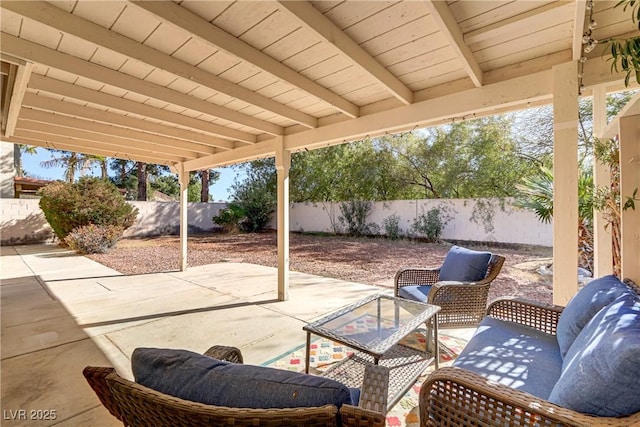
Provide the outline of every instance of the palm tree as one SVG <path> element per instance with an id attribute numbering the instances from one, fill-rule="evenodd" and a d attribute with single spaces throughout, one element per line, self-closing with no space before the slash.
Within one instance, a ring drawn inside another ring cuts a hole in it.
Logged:
<path id="1" fill-rule="evenodd" d="M 37 154 L 37 147 L 29 145 L 20 144 L 16 144 L 15 154 L 16 164 L 16 175 L 19 177 L 24 176 L 24 172 L 22 162 L 22 154 L 26 154 L 33 155 Z"/>
<path id="2" fill-rule="evenodd" d="M 64 176 L 66 181 L 72 183 L 74 180 L 76 172 L 80 169 L 85 157 L 79 153 L 53 149 L 46 149 L 51 153 L 52 157 L 51 159 L 40 163 L 42 167 L 47 168 L 61 167 L 65 169 Z"/>
<path id="3" fill-rule="evenodd" d="M 87 170 L 91 169 L 94 164 L 98 164 L 100 168 L 101 172 L 101 179 L 105 180 L 108 179 L 108 172 L 107 167 L 108 159 L 106 156 L 90 155 L 85 155 L 82 167 L 81 174 L 84 175 Z"/>
<path id="4" fill-rule="evenodd" d="M 516 185 L 518 192 L 514 205 L 534 211 L 541 222 L 547 223 L 551 222 L 553 215 L 553 171 L 545 166 L 540 166 L 538 175 L 521 179 L 522 183 Z M 578 218 L 579 260 L 580 266 L 593 272 L 593 235 L 592 231 L 593 221 L 593 179 L 590 170 L 581 169 L 578 184 L 578 198 L 579 202 L 578 211 Z"/>

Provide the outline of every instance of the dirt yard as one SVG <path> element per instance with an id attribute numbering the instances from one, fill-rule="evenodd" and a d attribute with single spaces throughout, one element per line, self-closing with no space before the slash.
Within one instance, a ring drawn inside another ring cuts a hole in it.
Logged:
<path id="1" fill-rule="evenodd" d="M 400 267 L 436 267 L 441 264 L 451 244 L 435 244 L 406 240 L 393 241 L 379 238 L 353 238 L 292 233 L 290 237 L 290 268 L 295 271 L 392 288 L 394 275 Z M 490 251 L 506 256 L 506 262 L 500 274 L 491 287 L 490 300 L 503 296 L 519 296 L 548 303 L 552 301 L 551 278 L 538 273 L 539 267 L 551 263 L 551 248 L 515 248 L 465 245 L 470 248 Z M 188 237 L 188 264 L 194 266 L 222 262 L 243 262 L 275 267 L 277 263 L 277 240 L 275 233 L 229 235 L 217 234 Z M 108 254 L 90 255 L 92 259 L 125 274 L 136 274 L 178 270 L 179 242 L 177 235 L 153 238 L 137 239 L 124 239 Z"/>

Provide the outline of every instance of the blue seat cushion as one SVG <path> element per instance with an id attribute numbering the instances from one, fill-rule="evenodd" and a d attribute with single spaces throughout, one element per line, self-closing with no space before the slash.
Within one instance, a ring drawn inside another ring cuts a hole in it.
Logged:
<path id="1" fill-rule="evenodd" d="M 332 404 L 339 408 L 344 404 L 354 404 L 350 389 L 336 381 L 317 376 L 260 366 L 237 364 L 218 360 L 190 351 L 173 349 L 137 348 L 132 355 L 132 368 L 135 382 L 160 392 L 187 400 L 206 404 L 236 408 L 255 408 L 262 409 L 275 408 L 316 407 Z"/>
<path id="2" fill-rule="evenodd" d="M 640 301 L 635 295 L 623 295 L 598 313 L 582 330 L 571 346 L 563 362 L 563 371 L 549 398 L 549 401 L 578 412 L 608 417 L 613 417 L 629 415 L 640 411 Z"/>
<path id="3" fill-rule="evenodd" d="M 560 348 L 561 354 L 564 358 L 575 339 L 580 333 L 585 326 L 600 310 L 608 305 L 623 294 L 632 295 L 633 293 L 629 288 L 616 277 L 612 275 L 608 275 L 594 280 L 589 283 L 576 294 L 568 303 L 562 313 L 557 325 L 557 337 Z"/>
<path id="4" fill-rule="evenodd" d="M 472 338 L 452 365 L 475 372 L 489 379 L 519 390 L 530 393 L 542 399 L 547 399 L 560 375 L 562 368 L 562 361 L 555 336 L 545 333 L 529 327 L 506 321 L 485 317 Z"/>
<path id="5" fill-rule="evenodd" d="M 398 295 L 403 298 L 415 301 L 422 302 L 426 302 L 427 298 L 432 286 L 430 285 L 424 285 L 420 286 L 405 286 L 401 287 L 398 291 Z"/>
<path id="6" fill-rule="evenodd" d="M 459 246 L 453 246 L 447 254 L 439 272 L 439 281 L 475 282 L 485 278 L 489 262 L 492 255 L 490 252 L 483 252 L 470 250 Z"/>

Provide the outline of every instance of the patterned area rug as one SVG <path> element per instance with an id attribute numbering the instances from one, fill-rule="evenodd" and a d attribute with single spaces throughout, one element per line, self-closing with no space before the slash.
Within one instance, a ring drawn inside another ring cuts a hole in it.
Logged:
<path id="1" fill-rule="evenodd" d="M 419 427 L 419 420 L 418 403 L 420 387 L 434 367 L 430 366 L 409 391 L 387 414 L 387 427 Z M 334 364 L 349 356 L 353 352 L 350 348 L 323 338 L 319 338 L 311 343 L 310 372 L 317 374 L 322 373 Z M 291 351 L 281 355 L 262 364 L 262 366 L 267 366 L 299 372 L 303 372 L 305 364 L 305 345 L 301 345 Z M 465 346 L 467 341 L 443 334 L 439 334 L 440 341 L 446 348 L 440 347 L 440 367 L 445 366 L 450 363 Z M 424 331 L 418 331 L 402 340 L 403 344 L 421 349 L 425 348 Z"/>

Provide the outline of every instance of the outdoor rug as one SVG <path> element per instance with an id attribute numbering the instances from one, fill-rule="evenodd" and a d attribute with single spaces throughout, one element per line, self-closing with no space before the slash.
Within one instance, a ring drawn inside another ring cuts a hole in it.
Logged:
<path id="1" fill-rule="evenodd" d="M 432 364 L 406 394 L 387 414 L 387 427 L 419 427 L 419 411 L 418 407 L 420 386 L 433 369 Z M 353 353 L 352 349 L 324 338 L 318 338 L 311 343 L 310 373 L 320 374 L 336 363 Z M 305 344 L 263 363 L 262 366 L 266 366 L 300 372 L 304 372 L 305 362 Z M 440 341 L 447 349 L 440 348 L 440 367 L 445 366 L 452 361 L 466 345 L 466 341 L 461 339 L 442 334 L 438 334 Z M 400 341 L 405 345 L 421 349 L 425 348 L 424 332 L 418 331 Z"/>

